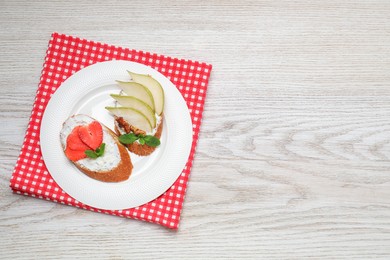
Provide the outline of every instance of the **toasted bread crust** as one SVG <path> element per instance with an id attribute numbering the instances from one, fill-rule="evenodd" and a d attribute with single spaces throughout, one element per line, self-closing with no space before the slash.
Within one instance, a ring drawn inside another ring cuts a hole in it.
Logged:
<path id="1" fill-rule="evenodd" d="M 103 134 L 109 134 L 114 139 L 118 148 L 121 160 L 117 166 L 111 170 L 107 171 L 93 171 L 89 169 L 84 167 L 76 161 L 72 163 L 82 172 L 88 176 L 94 179 L 104 182 L 119 182 L 127 180 L 130 177 L 133 167 L 130 156 L 125 146 L 120 143 L 116 134 L 111 130 L 102 124 L 103 130 Z M 65 147 L 62 148 L 65 150 Z"/>
<path id="2" fill-rule="evenodd" d="M 137 142 L 135 142 L 131 144 L 127 144 L 126 146 L 129 151 L 140 156 L 147 156 L 154 152 L 157 147 L 152 147 L 145 144 L 143 145 Z M 154 136 L 159 139 L 161 138 L 161 136 L 163 128 L 163 118 L 161 118 L 161 121 Z M 116 132 L 119 137 L 121 134 L 118 128 L 117 124 L 115 124 L 115 132 Z"/>

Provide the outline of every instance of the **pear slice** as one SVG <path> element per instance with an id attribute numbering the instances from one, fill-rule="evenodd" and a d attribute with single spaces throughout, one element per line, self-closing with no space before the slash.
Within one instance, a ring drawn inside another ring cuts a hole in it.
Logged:
<path id="1" fill-rule="evenodd" d="M 151 107 L 143 101 L 133 96 L 127 96 L 123 95 L 111 94 L 111 97 L 115 99 L 122 107 L 129 107 L 137 110 L 147 117 L 153 128 L 157 127 L 156 126 L 156 119 L 155 114 Z"/>
<path id="2" fill-rule="evenodd" d="M 154 101 L 153 96 L 149 89 L 142 85 L 138 83 L 134 82 L 129 82 L 117 81 L 117 82 L 119 86 L 123 91 L 125 93 L 129 96 L 132 96 L 140 100 L 141 100 L 152 108 L 153 112 L 155 111 L 155 105 Z"/>
<path id="3" fill-rule="evenodd" d="M 152 132 L 152 128 L 153 129 L 151 124 L 145 115 L 138 110 L 128 107 L 106 107 L 106 109 L 115 115 L 119 117 L 123 117 L 123 119 L 127 121 L 130 124 L 137 128 L 142 130 L 146 132 Z"/>
<path id="4" fill-rule="evenodd" d="M 145 87 L 149 89 L 152 94 L 154 101 L 155 106 L 155 110 L 158 115 L 161 115 L 163 111 L 164 107 L 164 91 L 162 87 L 159 82 L 152 77 L 153 76 L 143 74 L 139 74 L 128 71 L 128 72 L 132 79 L 134 81 L 145 86 Z"/>

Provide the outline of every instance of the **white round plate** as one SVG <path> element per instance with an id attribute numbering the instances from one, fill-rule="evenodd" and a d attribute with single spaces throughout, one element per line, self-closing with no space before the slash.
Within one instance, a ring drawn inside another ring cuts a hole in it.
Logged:
<path id="1" fill-rule="evenodd" d="M 182 172 L 188 159 L 192 143 L 192 123 L 187 105 L 182 96 L 173 83 L 157 71 L 144 65 L 130 61 L 114 60 L 98 63 L 84 68 L 67 79 L 57 90 L 50 99 L 43 116 L 41 125 L 40 140 L 42 155 L 47 168 L 54 180 L 64 191 L 77 200 L 87 205 L 100 209 L 117 210 L 135 207 L 146 203 L 156 198 L 162 194 L 172 185 Z M 94 118 L 113 130 L 114 119 L 104 107 L 114 105 L 114 100 L 108 95 L 112 93 L 119 93 L 120 89 L 116 84 L 115 80 L 130 81 L 127 70 L 138 73 L 151 75 L 163 86 L 165 96 L 163 130 L 161 138 L 161 144 L 150 156 L 142 157 L 130 153 L 134 168 L 130 177 L 127 181 L 116 183 L 108 183 L 95 180 L 80 172 L 66 157 L 61 147 L 59 135 L 64 121 L 69 117 L 75 114 L 85 114 Z"/>

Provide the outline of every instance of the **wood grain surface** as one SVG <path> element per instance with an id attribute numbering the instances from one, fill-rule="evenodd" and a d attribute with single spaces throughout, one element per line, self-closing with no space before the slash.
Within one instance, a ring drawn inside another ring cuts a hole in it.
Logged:
<path id="1" fill-rule="evenodd" d="M 390 5 L 389 1 L 197 1 L 26 1 L 0 0 L 0 9 L 0 259 L 242 259 L 390 259 Z M 39 80 L 48 41 L 52 32 L 64 33 L 106 43 L 183 58 L 203 61 L 213 64 L 198 146 L 179 229 L 175 232 L 153 224 L 95 213 L 28 197 L 13 194 L 9 188 L 9 181 L 22 144 Z"/>

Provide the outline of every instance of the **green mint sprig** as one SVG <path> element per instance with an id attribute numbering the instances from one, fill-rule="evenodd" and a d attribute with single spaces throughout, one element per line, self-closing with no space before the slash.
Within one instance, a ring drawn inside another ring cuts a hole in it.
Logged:
<path id="1" fill-rule="evenodd" d="M 145 144 L 152 147 L 156 147 L 160 145 L 160 140 L 154 136 L 150 135 L 137 135 L 133 133 L 128 133 L 130 134 L 124 134 L 119 137 L 119 141 L 123 144 L 131 144 L 137 140 L 138 140 L 141 145 L 143 145 Z"/>
<path id="2" fill-rule="evenodd" d="M 105 143 L 103 143 L 95 150 L 86 150 L 85 153 L 89 158 L 95 159 L 103 155 L 105 150 Z"/>

